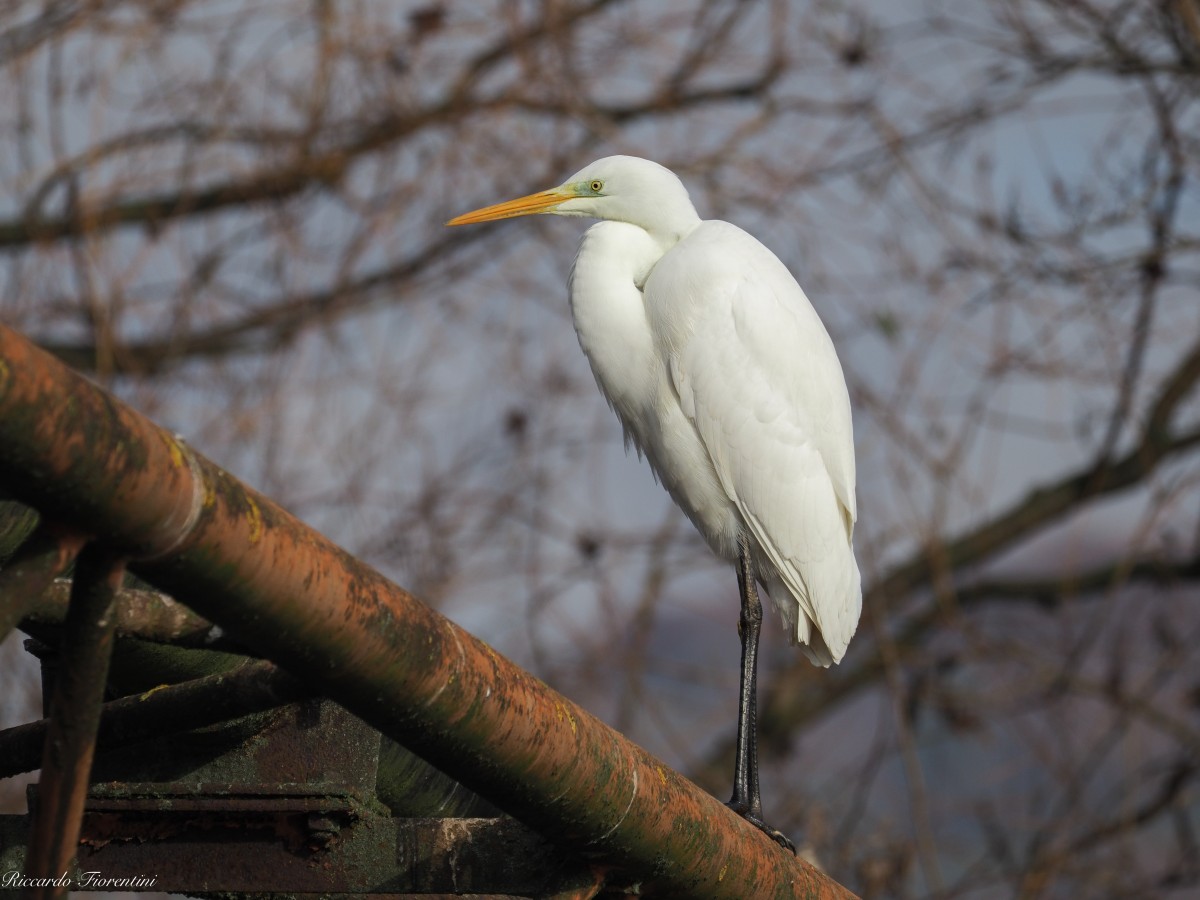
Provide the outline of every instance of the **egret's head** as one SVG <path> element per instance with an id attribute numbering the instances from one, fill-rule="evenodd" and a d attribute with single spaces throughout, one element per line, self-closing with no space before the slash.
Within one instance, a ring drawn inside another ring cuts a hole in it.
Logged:
<path id="1" fill-rule="evenodd" d="M 655 162 L 630 156 L 611 156 L 593 162 L 558 187 L 474 211 L 450 220 L 449 225 L 467 224 L 532 214 L 550 214 L 587 217 L 626 222 L 639 226 L 654 234 L 681 234 L 695 225 L 699 219 L 682 183 L 674 173 Z"/>

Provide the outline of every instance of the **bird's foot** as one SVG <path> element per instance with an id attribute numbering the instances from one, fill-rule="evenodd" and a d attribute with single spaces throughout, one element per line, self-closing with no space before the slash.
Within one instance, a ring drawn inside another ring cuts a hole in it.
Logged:
<path id="1" fill-rule="evenodd" d="M 737 803 L 731 800 L 724 804 L 748 822 L 763 832 L 774 841 L 794 855 L 796 851 L 794 843 L 780 831 L 768 825 L 758 815 L 752 814 L 745 804 Z"/>

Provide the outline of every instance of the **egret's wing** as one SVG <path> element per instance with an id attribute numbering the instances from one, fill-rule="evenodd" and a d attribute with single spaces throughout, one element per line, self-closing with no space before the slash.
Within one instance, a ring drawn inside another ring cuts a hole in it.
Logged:
<path id="1" fill-rule="evenodd" d="M 816 625 L 832 659 L 840 659 L 855 628 L 861 607 L 861 591 L 851 543 L 855 515 L 853 442 L 848 393 L 831 339 L 794 279 L 773 254 L 746 233 L 726 223 L 707 222 L 665 257 L 647 284 L 647 306 L 677 308 L 677 321 L 663 327 L 670 375 L 686 415 L 696 427 L 722 485 L 803 614 L 785 616 L 795 624 L 795 639 L 818 646 L 807 621 Z"/>

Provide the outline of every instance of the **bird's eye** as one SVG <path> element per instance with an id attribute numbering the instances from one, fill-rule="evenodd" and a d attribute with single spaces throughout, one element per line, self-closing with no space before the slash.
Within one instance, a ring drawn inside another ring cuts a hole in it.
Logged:
<path id="1" fill-rule="evenodd" d="M 593 192 L 598 193 L 603 189 L 603 182 L 600 180 L 594 180 L 590 182 L 589 187 Z"/>

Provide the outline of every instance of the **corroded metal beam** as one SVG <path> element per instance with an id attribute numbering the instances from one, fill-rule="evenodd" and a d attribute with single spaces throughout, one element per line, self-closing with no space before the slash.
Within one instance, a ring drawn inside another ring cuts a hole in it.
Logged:
<path id="1" fill-rule="evenodd" d="M 189 607 L 160 592 L 143 588 L 123 586 L 118 595 L 115 609 L 117 638 L 131 637 L 146 641 L 170 644 L 174 646 L 236 652 L 245 650 L 224 636 L 221 630 L 193 612 Z M 22 619 L 23 627 L 59 627 L 66 618 L 71 584 L 67 578 L 60 578 L 48 586 L 31 604 Z"/>
<path id="2" fill-rule="evenodd" d="M 80 831 L 113 642 L 115 597 L 125 572 L 125 559 L 94 543 L 85 548 L 77 560 L 70 603 L 64 628 L 63 654 L 71 664 L 62 666 L 55 683 L 49 723 L 46 729 L 38 803 L 34 815 L 26 870 L 33 879 L 53 879 L 61 874 L 75 857 Z M 25 897 L 49 899 L 66 896 L 67 886 L 53 882 L 26 890 Z"/>
<path id="3" fill-rule="evenodd" d="M 97 752 L 129 746 L 155 738 L 209 726 L 243 716 L 276 708 L 308 696 L 311 692 L 295 678 L 266 661 L 256 661 L 229 672 L 212 675 L 113 700 L 103 705 L 96 741 Z M 0 778 L 39 768 L 50 722 L 44 719 L 0 731 Z"/>
<path id="4" fill-rule="evenodd" d="M 360 809 L 349 825 L 330 815 L 333 837 L 317 865 L 307 847 L 326 814 L 305 812 L 300 803 L 290 810 L 285 798 L 270 812 L 258 801 L 250 812 L 219 809 L 175 811 L 172 797 L 146 797 L 146 806 L 159 814 L 114 809 L 87 813 L 85 828 L 92 842 L 84 863 L 66 870 L 72 892 L 129 890 L 265 898 L 381 896 L 391 900 L 460 900 L 465 893 L 477 900 L 526 897 L 567 899 L 591 897 L 604 874 L 510 818 L 425 818 L 376 816 Z M 21 862 L 26 817 L 0 815 L 0 895 L 30 880 Z M 235 835 L 238 840 L 214 841 L 219 834 Z"/>
<path id="5" fill-rule="evenodd" d="M 770 840 L 715 799 L 595 718 L 193 451 L 174 437 L 68 369 L 12 331 L 0 325 L 0 481 L 43 514 L 73 523 L 140 558 L 135 571 L 468 786 L 556 841 L 642 879 L 646 894 L 714 898 L 845 897 L 844 889 Z"/>

